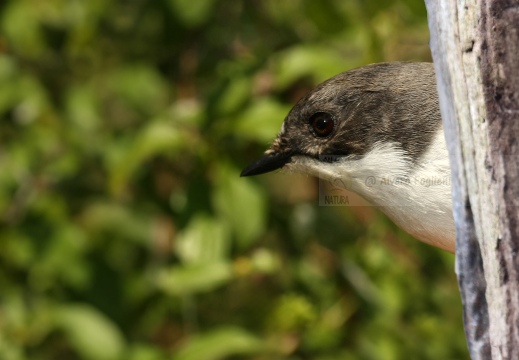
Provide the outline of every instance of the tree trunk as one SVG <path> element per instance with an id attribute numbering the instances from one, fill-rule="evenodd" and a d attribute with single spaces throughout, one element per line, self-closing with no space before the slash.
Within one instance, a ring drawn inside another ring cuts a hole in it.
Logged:
<path id="1" fill-rule="evenodd" d="M 442 115 L 452 169 L 453 198 L 457 235 L 456 268 L 464 309 L 465 332 L 472 359 L 519 359 L 519 259 L 517 255 L 519 248 L 519 124 L 519 0 L 426 0 L 431 36 L 431 46 L 436 72 Z"/>

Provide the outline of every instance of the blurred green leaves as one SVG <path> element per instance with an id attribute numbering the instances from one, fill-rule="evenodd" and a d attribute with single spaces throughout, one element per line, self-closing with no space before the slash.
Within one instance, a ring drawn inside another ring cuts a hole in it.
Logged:
<path id="1" fill-rule="evenodd" d="M 248 179 L 240 179 L 239 173 L 236 169 L 223 165 L 219 168 L 219 172 L 215 177 L 216 183 L 213 200 L 214 207 L 221 220 L 235 236 L 236 244 L 242 248 L 247 248 L 255 241 L 264 230 L 266 217 L 266 195 L 259 186 Z M 237 216 L 237 214 L 243 214 L 243 216 Z"/>
<path id="2" fill-rule="evenodd" d="M 278 302 L 275 307 L 274 313 L 272 315 L 272 322 L 275 327 L 282 331 L 294 331 L 308 326 L 316 319 L 316 311 L 311 303 L 305 297 L 295 294 L 286 294 L 278 300 Z"/>
<path id="3" fill-rule="evenodd" d="M 0 6 L 0 338 L 0 358 L 8 360 L 86 359 L 177 360 L 255 359 L 461 359 L 467 357 L 461 325 L 461 312 L 451 256 L 416 243 L 371 208 L 317 208 L 315 180 L 306 177 L 269 175 L 256 178 L 239 178 L 240 169 L 263 153 L 277 133 L 291 106 L 315 84 L 337 73 L 374 61 L 430 59 L 424 5 L 411 0 L 379 1 L 302 0 L 278 1 L 161 0 L 151 1 L 6 0 Z"/>
<path id="4" fill-rule="evenodd" d="M 206 21 L 211 16 L 211 12 L 213 8 L 216 1 L 214 0 L 200 0 L 195 2 L 187 0 L 168 0 L 171 7 L 173 14 L 187 26 L 192 27 L 199 25 Z"/>
<path id="5" fill-rule="evenodd" d="M 272 99 L 262 99 L 244 111 L 238 119 L 235 128 L 236 133 L 246 139 L 260 143 L 266 144 L 274 139 L 275 135 L 279 132 L 280 126 L 280 119 L 284 119 L 284 118 L 290 109 L 290 107 L 282 105 Z"/>
<path id="6" fill-rule="evenodd" d="M 110 80 L 110 86 L 114 92 L 120 96 L 122 100 L 127 102 L 133 108 L 139 110 L 145 114 L 152 115 L 158 111 L 164 106 L 167 95 L 167 89 L 163 79 L 158 73 L 145 64 L 132 64 L 125 67 L 116 69 Z"/>
<path id="7" fill-rule="evenodd" d="M 159 286 L 165 290 L 168 294 L 177 295 L 188 294 L 205 292 L 216 289 L 216 287 L 224 284 L 230 280 L 232 276 L 232 269 L 229 264 L 222 262 L 212 262 L 214 263 L 194 264 L 190 265 L 173 267 L 170 271 L 165 270 L 158 279 Z"/>
<path id="8" fill-rule="evenodd" d="M 199 215 L 193 218 L 183 232 L 178 235 L 177 242 L 177 253 L 184 263 L 191 264 L 215 263 L 224 261 L 229 255 L 230 244 L 228 231 L 223 223 L 209 217 L 203 215 Z"/>
<path id="9" fill-rule="evenodd" d="M 29 57 L 34 57 L 43 55 L 45 48 L 45 44 L 39 28 L 40 18 L 38 15 L 38 7 L 33 6 L 27 1 L 16 1 L 7 3 L 2 19 L 2 30 L 15 46 L 17 51 Z"/>
<path id="10" fill-rule="evenodd" d="M 314 82 L 321 82 L 352 67 L 350 66 L 340 53 L 322 45 L 310 44 L 312 45 L 303 45 L 289 49 L 281 53 L 272 61 L 275 68 L 277 86 L 284 88 L 289 86 L 299 79 L 307 77 L 311 77 Z"/>
<path id="11" fill-rule="evenodd" d="M 265 353 L 264 343 L 258 339 L 239 328 L 222 327 L 218 330 L 195 337 L 181 349 L 177 355 L 172 359 L 177 360 L 216 360 L 225 359 L 235 355 L 246 355 L 251 356 L 252 354 Z"/>
<path id="12" fill-rule="evenodd" d="M 232 276 L 232 266 L 225 260 L 229 257 L 230 240 L 228 231 L 224 224 L 212 218 L 203 215 L 199 215 L 192 219 L 186 228 L 177 238 L 177 254 L 183 262 L 183 266 L 175 266 L 164 271 L 158 279 L 160 286 L 168 293 L 179 295 L 185 295 L 208 291 L 229 281 Z"/>
<path id="13" fill-rule="evenodd" d="M 68 305 L 70 306 L 60 308 L 55 314 L 57 327 L 62 330 L 84 359 L 101 360 L 111 360 L 120 359 L 124 348 L 124 340 L 119 330 L 115 325 L 96 310 L 90 307 L 82 305 Z"/>
<path id="14" fill-rule="evenodd" d="M 110 187 L 113 193 L 117 194 L 124 190 L 124 187 L 133 176 L 138 167 L 152 156 L 166 152 L 180 149 L 186 145 L 186 136 L 182 136 L 177 127 L 172 124 L 165 123 L 162 119 L 152 120 L 139 132 L 132 139 L 124 138 L 112 148 L 108 158 L 107 168 L 110 169 Z"/>

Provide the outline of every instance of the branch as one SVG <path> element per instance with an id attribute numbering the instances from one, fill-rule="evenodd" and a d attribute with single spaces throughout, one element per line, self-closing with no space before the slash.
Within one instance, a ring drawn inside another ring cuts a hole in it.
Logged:
<path id="1" fill-rule="evenodd" d="M 517 140 L 519 137 L 519 2 L 510 0 L 481 0 L 476 3 L 452 0 L 426 0 L 431 36 L 431 47 L 436 69 L 441 110 L 452 169 L 454 214 L 457 230 L 456 268 L 464 309 L 465 330 L 472 359 L 519 359 L 519 260 L 516 255 L 519 248 L 519 147 Z"/>

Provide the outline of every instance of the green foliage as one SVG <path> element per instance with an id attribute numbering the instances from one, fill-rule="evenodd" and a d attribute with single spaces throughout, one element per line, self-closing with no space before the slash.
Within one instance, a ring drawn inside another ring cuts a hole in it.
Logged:
<path id="1" fill-rule="evenodd" d="M 86 359 L 107 360 L 118 359 L 121 357 L 124 346 L 124 341 L 118 328 L 116 328 L 112 322 L 108 320 L 96 310 L 84 305 L 75 306 L 71 305 L 68 306 L 60 306 L 58 310 L 54 312 L 56 319 L 56 327 L 62 330 L 71 343 L 82 357 Z"/>
<path id="2" fill-rule="evenodd" d="M 152 1 L 6 0 L 0 6 L 0 347 L 1 360 L 94 359 L 166 360 L 267 359 L 468 359 L 461 321 L 461 309 L 451 255 L 415 242 L 372 208 L 318 208 L 315 180 L 304 176 L 273 174 L 251 179 L 239 177 L 240 169 L 261 154 L 277 132 L 290 107 L 315 84 L 339 72 L 371 62 L 394 60 L 430 60 L 424 3 L 410 0 L 381 1 L 300 0 L 280 1 L 156 0 Z"/>
<path id="3" fill-rule="evenodd" d="M 172 358 L 175 360 L 214 360 L 225 359 L 232 355 L 243 354 L 249 354 L 268 353 L 268 349 L 265 349 L 262 341 L 247 333 L 243 330 L 238 328 L 230 328 L 222 327 L 219 329 L 203 335 L 194 337 L 179 351 L 177 355 Z"/>

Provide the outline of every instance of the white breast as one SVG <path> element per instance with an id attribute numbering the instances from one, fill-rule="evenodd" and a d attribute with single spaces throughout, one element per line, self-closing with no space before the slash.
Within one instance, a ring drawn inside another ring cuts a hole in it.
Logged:
<path id="1" fill-rule="evenodd" d="M 419 240 L 452 252 L 455 250 L 455 229 L 452 210 L 450 167 L 443 132 L 439 132 L 427 152 L 420 158 L 419 165 L 413 165 L 402 150 L 394 143 L 380 143 L 361 158 L 344 157 L 339 162 L 327 163 L 306 157 L 298 156 L 287 166 L 289 170 L 308 173 L 329 181 L 340 179 L 347 189 L 356 192 L 385 213 L 399 226 Z"/>

